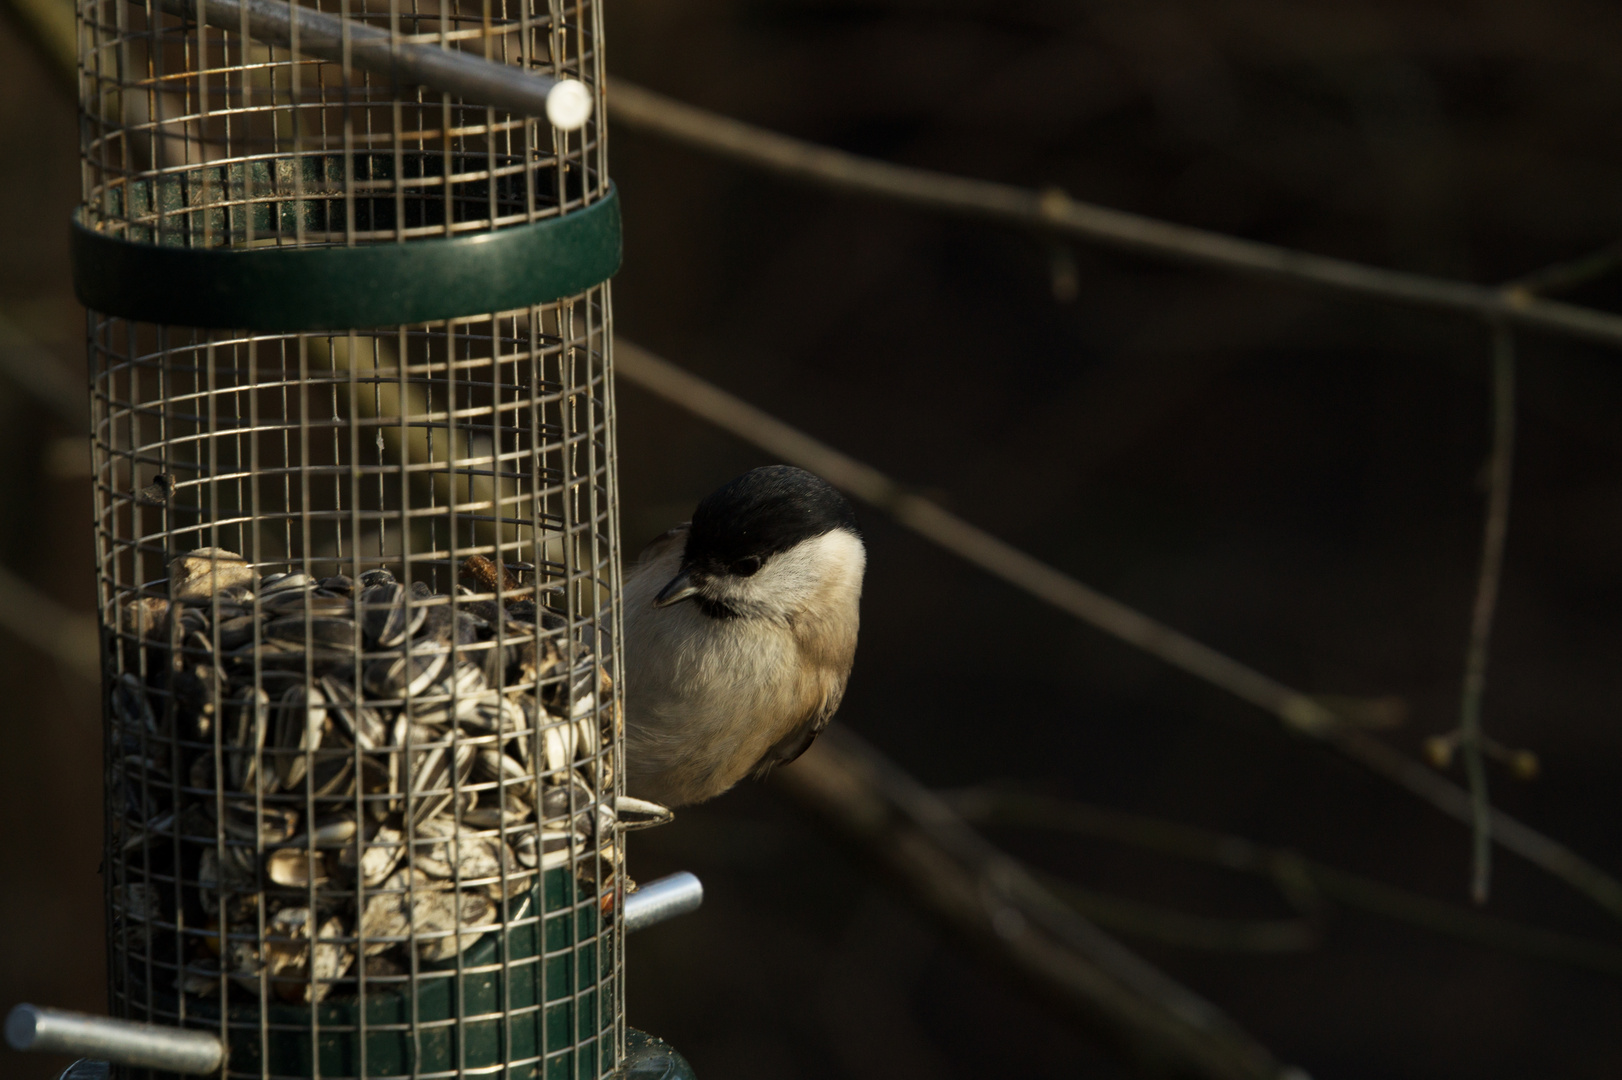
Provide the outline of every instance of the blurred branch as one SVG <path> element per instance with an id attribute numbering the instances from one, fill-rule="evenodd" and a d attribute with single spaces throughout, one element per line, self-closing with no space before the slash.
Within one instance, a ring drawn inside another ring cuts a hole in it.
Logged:
<path id="1" fill-rule="evenodd" d="M 1612 243 L 1587 255 L 1547 266 L 1523 275 L 1504 285 L 1503 289 L 1507 294 L 1542 295 L 1572 289 L 1610 274 L 1622 265 L 1622 243 Z"/>
<path id="2" fill-rule="evenodd" d="M 1474 810 L 1470 795 L 1458 785 L 1375 738 L 1344 723 L 1325 705 L 1099 592 L 896 484 L 883 474 L 621 338 L 615 338 L 615 365 L 622 377 L 734 435 L 813 472 L 881 510 L 925 538 L 1025 592 L 1188 673 L 1274 714 L 1290 729 L 1319 739 L 1461 822 L 1472 822 Z M 1563 880 L 1614 915 L 1622 919 L 1622 884 L 1561 844 L 1495 809 L 1489 818 L 1492 835 L 1501 845 Z"/>
<path id="3" fill-rule="evenodd" d="M 62 422 L 82 433 L 88 418 L 89 389 L 67 375 L 60 360 L 4 315 L 0 313 L 0 371 L 43 404 Z"/>
<path id="4" fill-rule="evenodd" d="M 65 670 L 94 682 L 100 681 L 97 619 L 71 611 L 8 569 L 0 565 L 0 626 L 51 656 Z M 0 314 L 0 371 L 52 411 L 60 421 L 82 433 L 88 417 L 88 392 L 66 375 L 59 360 L 6 317 Z"/>
<path id="5" fill-rule="evenodd" d="M 986 786 L 937 793 L 968 821 L 983 825 L 1028 827 L 1084 835 L 1174 857 L 1271 878 L 1292 901 L 1301 902 L 1303 888 L 1349 907 L 1506 952 L 1614 975 L 1622 975 L 1622 950 L 1606 942 L 1588 940 L 1471 911 L 1301 857 L 1288 849 L 1267 847 L 1239 837 L 1103 807 L 1009 789 Z"/>
<path id="6" fill-rule="evenodd" d="M 1489 896 L 1492 814 L 1487 788 L 1486 757 L 1502 760 L 1524 779 L 1536 774 L 1536 757 L 1528 750 L 1510 750 L 1485 735 L 1481 721 L 1491 633 L 1501 581 L 1508 522 L 1515 428 L 1515 345 L 1512 332 L 1500 323 L 1492 327 L 1492 445 L 1486 470 L 1488 493 L 1481 561 L 1466 651 L 1460 701 L 1460 722 L 1451 732 L 1426 739 L 1425 751 L 1437 769 L 1447 768 L 1455 750 L 1461 750 L 1471 799 L 1472 843 L 1471 899 L 1483 905 Z"/>
<path id="7" fill-rule="evenodd" d="M 96 682 L 100 681 L 99 650 L 99 632 L 94 618 L 73 612 L 40 591 L 7 568 L 0 566 L 0 626 L 49 655 L 66 671 Z"/>
<path id="8" fill-rule="evenodd" d="M 1473 847 L 1471 896 L 1479 905 L 1487 902 L 1491 855 L 1490 814 L 1484 756 L 1481 718 L 1490 637 L 1501 579 L 1508 520 L 1515 431 L 1515 347 L 1512 332 L 1503 325 L 1493 327 L 1492 369 L 1493 373 L 1493 441 L 1489 470 L 1489 487 L 1481 562 L 1467 650 L 1461 697 L 1460 744 L 1472 800 Z"/>
<path id="9" fill-rule="evenodd" d="M 1036 881 L 1029 871 L 974 832 L 948 805 L 849 731 L 835 725 L 794 766 L 776 773 L 778 786 L 816 813 L 892 872 L 912 896 L 980 950 L 1122 1042 L 1146 1069 L 1210 1078 L 1276 1078 L 1294 1074 L 1212 1005 L 1175 982 L 1094 926 Z"/>
<path id="10" fill-rule="evenodd" d="M 1112 635 L 1280 717 L 1292 728 L 1317 735 L 1340 725 L 1337 715 L 1314 698 L 1296 691 L 1082 583 L 981 530 L 925 498 L 909 492 L 877 470 L 838 451 L 618 336 L 614 361 L 621 376 L 725 430 L 813 472 L 885 512 L 910 529 L 1020 589 Z"/>
<path id="11" fill-rule="evenodd" d="M 71 99 L 77 100 L 77 29 L 73 0 L 4 0 L 3 6 L 49 70 L 52 82 Z"/>
<path id="12" fill-rule="evenodd" d="M 695 107 L 616 78 L 609 82 L 609 120 L 785 177 L 846 192 L 885 198 L 939 211 L 1090 241 L 1169 260 L 1208 266 L 1410 306 L 1483 317 L 1614 345 L 1622 344 L 1622 316 L 1536 297 L 1526 289 L 1492 287 L 1379 268 L 1225 235 L 1074 200 L 1059 190 L 1042 191 L 892 164 L 800 140 Z"/>
<path id="13" fill-rule="evenodd" d="M 1078 912 L 1109 930 L 1175 947 L 1214 951 L 1277 953 L 1310 950 L 1319 944 L 1320 932 L 1312 919 L 1239 919 L 1202 916 L 1085 888 L 1049 875 L 1042 875 L 1044 884 Z"/>

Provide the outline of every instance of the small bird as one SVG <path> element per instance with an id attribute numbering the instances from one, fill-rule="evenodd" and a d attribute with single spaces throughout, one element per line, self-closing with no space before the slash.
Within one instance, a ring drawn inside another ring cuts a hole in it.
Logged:
<path id="1" fill-rule="evenodd" d="M 784 465 L 753 469 L 703 499 L 690 520 L 657 538 L 642 554 L 625 581 L 625 750 L 628 793 L 673 807 L 701 802 L 723 793 L 749 774 L 759 777 L 799 756 L 826 726 L 840 704 L 854 657 L 866 555 L 851 506 L 832 486 L 809 472 Z"/>

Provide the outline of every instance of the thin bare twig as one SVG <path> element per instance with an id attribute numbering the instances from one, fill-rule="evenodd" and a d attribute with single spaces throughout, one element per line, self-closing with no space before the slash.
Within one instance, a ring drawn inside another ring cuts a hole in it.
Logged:
<path id="1" fill-rule="evenodd" d="M 1525 289 L 1499 288 L 1374 267 L 1198 229 L 1075 200 L 1056 190 L 1041 191 L 888 163 L 804 141 L 704 110 L 616 78 L 609 81 L 609 120 L 792 179 L 847 192 L 890 199 L 925 208 L 1085 240 L 1174 261 L 1203 265 L 1405 305 L 1492 319 L 1612 345 L 1622 345 L 1622 315 L 1535 297 Z"/>
<path id="2" fill-rule="evenodd" d="M 1506 294 L 1542 295 L 1571 289 L 1608 275 L 1622 267 L 1622 243 L 1614 242 L 1588 254 L 1543 267 L 1518 277 L 1501 287 Z"/>
<path id="3" fill-rule="evenodd" d="M 1622 950 L 1609 943 L 1581 938 L 1472 911 L 1305 858 L 1288 849 L 1265 846 L 1237 836 L 1108 808 L 1001 786 L 980 786 L 937 793 L 970 822 L 979 825 L 1027 827 L 1083 835 L 1270 879 L 1298 906 L 1309 906 L 1319 896 L 1376 915 L 1505 952 L 1615 975 L 1622 975 Z M 1249 928 L 1240 922 L 1223 938 L 1206 943 L 1195 940 L 1173 940 L 1180 925 L 1154 926 L 1144 911 L 1137 919 L 1160 940 L 1195 947 L 1231 946 L 1235 931 Z M 1287 947 L 1286 924 L 1276 925 L 1277 944 Z M 1116 928 L 1131 933 L 1134 929 L 1124 923 Z M 1214 920 L 1216 930 L 1229 920 Z"/>
<path id="4" fill-rule="evenodd" d="M 1481 717 L 1491 632 L 1500 588 L 1508 523 L 1515 431 L 1515 349 L 1512 331 L 1504 325 L 1494 325 L 1492 333 L 1492 396 L 1493 442 L 1489 462 L 1489 486 L 1481 560 L 1463 676 L 1459 741 L 1472 802 L 1473 847 L 1471 893 L 1475 903 L 1484 904 L 1488 898 L 1491 854 L 1491 810 L 1488 796 Z"/>
<path id="5" fill-rule="evenodd" d="M 1302 1075 L 1285 1067 L 1213 1005 L 1182 986 L 1093 925 L 1036 880 L 1024 866 L 980 837 L 943 801 L 848 730 L 836 724 L 793 766 L 776 773 L 777 785 L 820 816 L 892 873 L 913 897 L 984 954 L 1013 971 L 1052 1000 L 1100 1028 L 1119 1042 L 1149 1072 L 1167 1072 L 1226 1080 L 1258 1080 Z"/>
<path id="6" fill-rule="evenodd" d="M 1179 948 L 1208 951 L 1279 954 L 1310 951 L 1322 943 L 1318 922 L 1312 918 L 1254 919 L 1203 916 L 1081 886 L 1052 874 L 1039 874 L 1039 880 L 1057 896 L 1103 928 L 1123 935 Z"/>
<path id="7" fill-rule="evenodd" d="M 910 493 L 877 470 L 859 462 L 620 337 L 615 341 L 618 374 L 703 418 L 814 473 L 884 511 L 909 528 L 981 568 L 1068 613 L 1280 717 L 1293 728 L 1318 734 L 1339 724 L 1336 714 L 1312 697 L 1296 691 L 1090 587 L 967 522 L 924 497 Z"/>
<path id="8" fill-rule="evenodd" d="M 1344 722 L 1323 704 L 1107 596 L 903 488 L 877 470 L 834 449 L 757 408 L 621 338 L 615 338 L 615 362 L 621 377 L 789 462 L 807 469 L 883 511 L 925 538 L 1037 598 L 1275 715 L 1291 730 L 1317 738 L 1459 821 L 1471 823 L 1475 809 L 1466 790 L 1397 750 Z M 1495 809 L 1490 816 L 1492 837 L 1501 845 L 1562 880 L 1617 917 L 1622 918 L 1622 884 L 1560 843 Z"/>

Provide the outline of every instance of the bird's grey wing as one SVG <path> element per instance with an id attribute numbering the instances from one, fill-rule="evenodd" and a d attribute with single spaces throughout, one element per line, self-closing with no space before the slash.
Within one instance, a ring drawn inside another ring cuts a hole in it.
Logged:
<path id="1" fill-rule="evenodd" d="M 690 522 L 684 522 L 671 528 L 648 543 L 638 555 L 636 563 L 640 564 L 653 561 L 659 558 L 675 546 L 684 545 L 690 528 Z"/>
<path id="2" fill-rule="evenodd" d="M 804 753 L 831 721 L 841 702 L 849 670 L 835 681 L 808 716 L 768 749 L 751 772 L 755 780 L 763 779 L 774 767 L 791 763 Z"/>

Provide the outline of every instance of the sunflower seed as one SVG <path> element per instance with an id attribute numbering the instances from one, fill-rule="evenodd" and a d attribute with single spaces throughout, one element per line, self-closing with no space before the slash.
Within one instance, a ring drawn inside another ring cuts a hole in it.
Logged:
<path id="1" fill-rule="evenodd" d="M 121 845 L 122 851 L 129 852 L 152 840 L 172 835 L 172 828 L 177 818 L 172 809 L 140 825 L 134 825 L 115 819 L 115 828 L 125 830 Z"/>
<path id="2" fill-rule="evenodd" d="M 354 624 L 346 619 L 323 616 L 317 617 L 294 614 L 281 616 L 273 619 L 265 625 L 264 636 L 275 641 L 308 644 L 327 650 L 350 651 L 354 650 Z"/>
<path id="3" fill-rule="evenodd" d="M 205 910 L 215 914 L 219 911 L 219 893 L 235 894 L 253 891 L 256 886 L 256 879 L 253 850 L 228 844 L 223 847 L 225 854 L 222 861 L 217 846 L 205 846 L 201 852 L 197 874 L 198 894 Z"/>
<path id="4" fill-rule="evenodd" d="M 309 760 L 306 751 L 313 750 L 319 741 L 321 727 L 325 720 L 325 694 L 316 686 L 295 685 L 286 691 L 278 706 L 274 740 L 277 773 L 282 788 L 290 790 L 303 779 Z"/>
<path id="5" fill-rule="evenodd" d="M 266 855 L 266 874 L 274 883 L 285 886 L 305 888 L 312 884 L 320 885 L 326 882 L 322 858 L 318 856 L 312 857 L 308 851 L 294 847 L 277 848 Z"/>
<path id="6" fill-rule="evenodd" d="M 114 841 L 133 850 L 172 836 L 196 856 L 196 880 L 181 885 L 214 921 L 194 946 L 214 953 L 233 982 L 291 1001 L 319 1000 L 354 961 L 356 951 L 326 938 L 365 934 L 365 970 L 408 970 L 398 946 L 408 940 L 424 963 L 454 958 L 500 916 L 524 909 L 538 871 L 567 865 L 598 887 L 621 870 L 616 826 L 634 829 L 670 820 L 658 804 L 612 798 L 612 757 L 603 753 L 619 723 L 612 683 L 589 648 L 573 639 L 568 621 L 525 600 L 502 611 L 457 588 L 455 598 L 437 595 L 422 582 L 402 586 L 386 569 L 317 581 L 296 571 L 255 580 L 242 559 L 201 550 L 172 566 L 168 594 L 188 607 L 140 594 L 119 608 L 126 664 L 147 663 L 156 674 L 146 681 L 127 671 L 114 680 L 108 705 L 119 736 L 114 759 L 120 789 Z M 185 992 L 218 987 L 206 965 L 183 967 L 174 982 Z M 147 744 L 173 724 L 195 741 L 170 748 Z M 319 889 L 315 914 L 297 895 Z M 336 886 L 367 891 L 364 905 Z M 185 778 L 177 792 L 168 775 L 177 768 Z M 259 941 L 260 926 L 272 928 L 269 944 Z"/>
<path id="7" fill-rule="evenodd" d="M 143 882 L 132 882 L 116 887 L 113 891 L 113 925 L 116 932 L 121 933 L 126 947 L 137 953 L 147 953 L 146 944 L 150 935 L 161 930 L 156 924 L 164 920 L 164 907 L 159 889 L 154 885 Z"/>
<path id="8" fill-rule="evenodd" d="M 384 882 L 394 870 L 404 854 L 405 845 L 399 830 L 385 826 L 373 826 L 361 836 L 363 842 L 346 844 L 339 852 L 338 861 L 340 870 L 353 879 L 357 874 L 367 888 L 373 888 Z"/>
<path id="9" fill-rule="evenodd" d="M 416 696 L 429 686 L 443 669 L 448 658 L 448 650 L 441 646 L 396 657 L 387 657 L 367 663 L 364 673 L 364 684 L 367 691 L 377 698 L 398 699 Z"/>
<path id="10" fill-rule="evenodd" d="M 673 820 L 674 814 L 670 808 L 651 801 L 625 796 L 617 796 L 614 801 L 614 815 L 619 824 L 629 831 L 666 824 Z"/>
<path id="11" fill-rule="evenodd" d="M 242 694 L 227 701 L 226 708 L 228 747 L 226 751 L 227 778 L 232 788 L 241 791 L 253 791 L 252 785 L 258 775 L 258 758 L 267 737 L 269 702 L 269 695 L 262 689 L 250 688 Z"/>
<path id="12" fill-rule="evenodd" d="M 256 840 L 267 845 L 281 844 L 290 839 L 297 831 L 299 815 L 294 809 L 269 805 L 257 809 L 252 802 L 229 801 L 225 805 L 219 822 L 227 836 L 252 843 Z M 214 804 L 205 804 L 205 812 L 212 820 L 216 811 Z"/>
<path id="13" fill-rule="evenodd" d="M 359 924 L 366 952 L 386 952 L 395 942 L 409 939 L 415 943 L 421 960 L 434 962 L 452 959 L 483 936 L 482 928 L 495 922 L 496 908 L 487 897 L 477 892 L 463 892 L 435 886 L 425 873 L 412 867 L 393 874 L 367 902 Z"/>
<path id="14" fill-rule="evenodd" d="M 122 606 L 120 632 L 134 634 L 142 641 L 162 641 L 167 638 L 170 602 L 160 597 L 141 597 Z"/>
<path id="15" fill-rule="evenodd" d="M 323 921 L 317 929 L 313 964 L 311 960 L 310 926 L 313 921 L 309 908 L 289 907 L 276 912 L 268 922 L 263 970 L 270 981 L 273 992 L 283 1001 L 317 1003 L 325 998 L 335 982 L 353 961 L 353 950 L 347 945 L 322 941 L 347 936 L 342 921 L 334 916 Z"/>
<path id="16" fill-rule="evenodd" d="M 301 615 L 306 612 L 316 616 L 323 616 L 348 618 L 352 614 L 353 603 L 347 596 L 323 590 L 285 590 L 264 598 L 261 603 L 261 611 L 275 615 Z"/>
<path id="17" fill-rule="evenodd" d="M 411 786 L 412 806 L 411 823 L 417 827 L 442 811 L 467 779 L 476 755 L 476 746 L 462 741 L 453 748 L 443 745 L 431 747 L 420 756 L 418 763 L 413 765 Z"/>
<path id="18" fill-rule="evenodd" d="M 428 616 L 427 608 L 415 604 L 408 609 L 405 601 L 408 590 L 393 581 L 369 586 L 360 595 L 362 625 L 369 643 L 380 648 L 394 648 L 404 643 L 420 628 Z"/>
<path id="19" fill-rule="evenodd" d="M 260 579 L 259 586 L 260 596 L 266 596 L 283 587 L 285 583 L 291 582 L 290 587 L 295 587 L 301 583 L 297 579 L 309 580 L 304 575 L 288 572 L 278 572 L 265 575 Z"/>
<path id="20" fill-rule="evenodd" d="M 512 845 L 515 856 L 520 865 L 533 869 L 547 870 L 565 866 L 569 863 L 574 849 L 574 842 L 568 833 L 544 831 L 526 831 L 513 839 Z"/>
<path id="21" fill-rule="evenodd" d="M 480 884 L 481 879 L 499 878 L 502 867 L 501 853 L 504 846 L 499 839 L 482 837 L 459 829 L 454 821 L 444 818 L 436 818 L 422 823 L 415 831 L 416 841 L 411 852 L 411 865 L 431 878 L 446 880 L 460 877 L 460 885 Z"/>
<path id="22" fill-rule="evenodd" d="M 157 719 L 143 684 L 135 675 L 125 672 L 115 680 L 111 696 L 111 711 L 127 735 L 144 730 L 152 735 L 158 732 Z"/>

